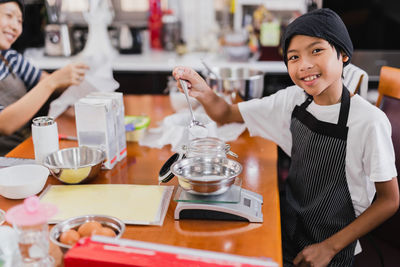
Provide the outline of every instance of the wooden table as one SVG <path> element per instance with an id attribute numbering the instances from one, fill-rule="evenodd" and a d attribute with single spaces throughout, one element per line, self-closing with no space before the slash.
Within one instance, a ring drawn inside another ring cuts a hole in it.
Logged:
<path id="1" fill-rule="evenodd" d="M 275 144 L 267 140 L 257 137 L 250 137 L 247 131 L 236 140 L 230 143 L 232 151 L 239 155 L 238 161 L 243 165 L 243 171 L 241 175 L 243 188 L 253 191 L 262 195 L 265 200 L 262 209 L 264 220 L 263 224 L 256 223 L 220 221 L 190 220 L 174 221 L 175 201 L 171 200 L 163 226 L 127 226 L 123 238 L 173 245 L 191 248 L 203 249 L 246 256 L 269 257 L 280 264 L 282 263 L 280 218 L 277 173 L 276 165 L 277 161 L 277 149 Z M 112 170 L 102 171 L 92 183 L 109 184 L 157 184 L 159 171 L 164 162 L 173 154 L 168 146 L 161 149 L 155 149 L 141 146 L 133 142 L 128 142 L 128 157 L 116 165 Z M 126 95 L 124 98 L 126 115 L 136 115 L 145 114 L 151 117 L 150 127 L 155 127 L 165 116 L 173 113 L 167 96 L 155 95 Z M 59 134 L 76 135 L 73 110 L 69 110 L 57 119 Z M 30 137 L 7 155 L 13 157 L 34 158 L 32 139 Z M 21 200 L 10 200 L 0 196 L 0 208 L 6 210 L 13 206 L 22 202 Z M 77 141 L 60 141 L 60 148 L 77 146 Z M 47 184 L 61 184 L 55 178 L 49 177 Z M 174 179 L 167 184 L 177 185 L 177 181 Z"/>

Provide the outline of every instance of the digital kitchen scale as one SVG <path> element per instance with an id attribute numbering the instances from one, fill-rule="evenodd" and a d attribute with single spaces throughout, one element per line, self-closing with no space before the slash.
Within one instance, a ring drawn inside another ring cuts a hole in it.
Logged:
<path id="1" fill-rule="evenodd" d="M 260 195 L 251 191 L 233 185 L 228 191 L 221 195 L 217 196 L 200 196 L 191 194 L 186 192 L 179 187 L 175 199 L 178 203 L 175 210 L 174 216 L 175 220 L 188 219 L 222 220 L 245 221 L 263 223 L 263 216 L 261 208 L 263 201 L 263 197 Z M 240 195 L 236 201 L 232 201 L 237 193 L 237 191 Z M 193 198 L 193 201 L 189 201 L 188 198 Z"/>

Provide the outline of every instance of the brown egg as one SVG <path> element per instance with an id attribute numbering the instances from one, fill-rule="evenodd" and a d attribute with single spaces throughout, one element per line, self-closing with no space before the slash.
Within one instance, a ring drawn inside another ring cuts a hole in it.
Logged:
<path id="1" fill-rule="evenodd" d="M 91 236 L 94 230 L 102 228 L 102 226 L 99 222 L 95 221 L 90 221 L 81 225 L 78 229 L 78 232 L 82 238 L 83 237 Z"/>
<path id="2" fill-rule="evenodd" d="M 74 245 L 80 238 L 80 234 L 75 230 L 71 229 L 62 233 L 59 239 L 61 243 L 68 245 Z"/>
<path id="3" fill-rule="evenodd" d="M 115 231 L 108 227 L 101 227 L 103 228 L 95 229 L 92 234 L 95 235 L 99 235 L 111 237 L 115 237 L 116 235 Z"/>

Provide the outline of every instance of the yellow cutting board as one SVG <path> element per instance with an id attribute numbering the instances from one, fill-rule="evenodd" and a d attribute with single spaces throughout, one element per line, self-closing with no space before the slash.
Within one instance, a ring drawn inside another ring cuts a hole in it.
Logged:
<path id="1" fill-rule="evenodd" d="M 41 195 L 41 202 L 55 204 L 59 210 L 57 214 L 50 219 L 49 223 L 56 223 L 72 217 L 94 214 L 113 216 L 121 220 L 127 224 L 152 224 L 161 225 L 168 207 L 174 186 L 142 185 L 116 184 L 97 184 L 95 185 L 50 185 Z"/>

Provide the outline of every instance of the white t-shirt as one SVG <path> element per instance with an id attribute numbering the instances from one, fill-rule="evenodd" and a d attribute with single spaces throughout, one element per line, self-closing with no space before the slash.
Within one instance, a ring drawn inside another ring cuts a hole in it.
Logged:
<path id="1" fill-rule="evenodd" d="M 356 216 L 360 215 L 371 203 L 375 193 L 374 182 L 388 181 L 397 176 L 394 151 L 391 136 L 391 125 L 384 112 L 371 104 L 358 95 L 354 95 L 351 99 L 347 126 L 349 127 L 346 154 L 346 171 L 347 181 Z M 304 102 L 306 98 L 304 90 L 297 86 L 291 86 L 271 96 L 239 103 L 239 109 L 251 136 L 259 136 L 273 141 L 278 145 L 289 155 L 291 154 L 292 140 L 290 129 L 291 115 L 294 107 Z M 337 124 L 340 110 L 340 103 L 327 106 L 318 105 L 313 102 L 306 109 L 318 120 Z"/>

